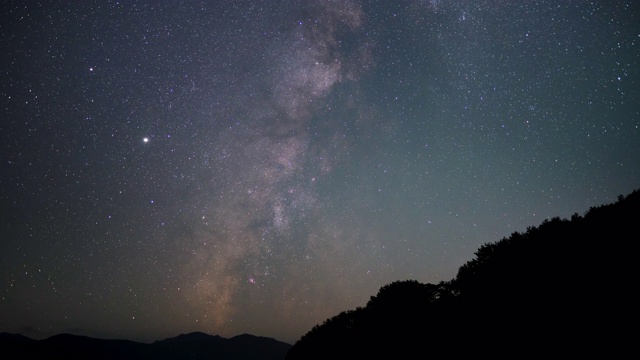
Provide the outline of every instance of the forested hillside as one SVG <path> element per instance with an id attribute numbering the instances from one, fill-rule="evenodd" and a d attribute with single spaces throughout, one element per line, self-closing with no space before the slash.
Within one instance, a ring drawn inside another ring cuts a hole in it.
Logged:
<path id="1" fill-rule="evenodd" d="M 365 307 L 343 312 L 316 326 L 299 340 L 288 353 L 287 359 L 412 357 L 493 355 L 503 357 L 566 355 L 573 357 L 585 355 L 616 356 L 631 350 L 630 328 L 635 325 L 637 297 L 633 288 L 637 280 L 632 271 L 636 242 L 640 239 L 637 228 L 640 217 L 640 192 L 635 191 L 627 196 L 620 196 L 617 202 L 589 209 L 583 216 L 575 214 L 569 219 L 554 218 L 493 243 L 484 244 L 477 250 L 473 259 L 461 266 L 455 279 L 437 284 L 423 284 L 413 280 L 399 281 L 383 286 Z"/>

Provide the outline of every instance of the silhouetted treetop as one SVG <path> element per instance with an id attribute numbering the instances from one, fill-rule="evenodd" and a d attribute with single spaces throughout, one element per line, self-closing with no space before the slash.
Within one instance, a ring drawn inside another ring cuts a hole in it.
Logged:
<path id="1" fill-rule="evenodd" d="M 619 198 L 616 203 L 591 208 L 582 216 L 576 213 L 569 219 L 554 217 L 495 242 L 481 245 L 475 253 L 475 257 L 461 266 L 455 278 L 438 284 L 423 284 L 413 280 L 397 281 L 384 286 L 370 299 L 365 307 L 343 312 L 315 327 L 295 344 L 287 354 L 287 359 L 398 358 L 406 356 L 419 357 L 445 356 L 451 357 L 488 355 L 502 357 L 565 355 L 573 357 L 598 355 L 612 357 L 625 353 L 633 343 L 623 324 L 633 324 L 637 297 L 632 285 L 635 280 L 633 267 L 640 217 L 640 190 Z"/>

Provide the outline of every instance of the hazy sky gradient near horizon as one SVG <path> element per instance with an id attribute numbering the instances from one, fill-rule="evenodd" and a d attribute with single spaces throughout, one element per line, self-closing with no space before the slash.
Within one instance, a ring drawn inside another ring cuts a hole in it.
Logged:
<path id="1" fill-rule="evenodd" d="M 229 337 L 245 332 L 293 343 L 315 325 L 340 312 L 363 305 L 382 286 L 396 280 L 412 279 L 433 283 L 451 279 L 482 243 L 491 242 L 555 216 L 566 217 L 615 200 L 640 186 L 640 1 L 487 0 L 320 1 L 3 1 L 0 5 L 0 136 L 2 147 L 0 177 L 0 330 L 40 338 L 62 332 L 147 342 L 197 330 Z"/>

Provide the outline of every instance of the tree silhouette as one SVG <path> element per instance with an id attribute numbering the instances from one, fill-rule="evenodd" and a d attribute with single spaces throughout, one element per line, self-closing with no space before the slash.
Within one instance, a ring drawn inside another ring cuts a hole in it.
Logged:
<path id="1" fill-rule="evenodd" d="M 422 284 L 414 280 L 398 281 L 381 287 L 377 295 L 372 296 L 365 307 L 343 312 L 315 327 L 301 338 L 289 351 L 287 359 L 411 357 L 445 356 L 449 357 L 472 356 L 516 357 L 543 356 L 600 356 L 616 357 L 630 350 L 634 343 L 624 326 L 635 324 L 637 296 L 634 290 L 633 256 L 638 235 L 636 224 L 640 218 L 640 192 L 636 190 L 627 196 L 620 196 L 616 203 L 592 208 L 583 216 L 574 213 L 569 221 L 556 217 L 543 221 L 538 227 L 530 227 L 523 233 L 516 232 L 497 242 L 484 244 L 478 248 L 473 259 L 462 265 L 454 279 L 436 284 Z"/>

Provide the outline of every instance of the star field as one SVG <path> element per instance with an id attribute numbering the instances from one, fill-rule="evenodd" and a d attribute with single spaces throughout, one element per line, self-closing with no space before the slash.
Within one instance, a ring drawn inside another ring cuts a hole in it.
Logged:
<path id="1" fill-rule="evenodd" d="M 314 326 L 337 313 L 363 305 L 382 286 L 396 280 L 412 279 L 433 283 L 451 279 L 482 243 L 495 241 L 554 216 L 569 217 L 628 194 L 640 185 L 640 5 L 633 1 L 501 1 L 495 0 L 315 1 L 4 1 L 0 6 L 0 137 L 2 145 L 0 176 L 0 330 L 40 338 L 63 332 L 106 338 L 123 338 L 148 342 L 196 330 L 228 337 L 247 332 L 292 343 Z"/>

